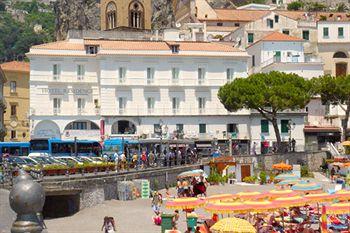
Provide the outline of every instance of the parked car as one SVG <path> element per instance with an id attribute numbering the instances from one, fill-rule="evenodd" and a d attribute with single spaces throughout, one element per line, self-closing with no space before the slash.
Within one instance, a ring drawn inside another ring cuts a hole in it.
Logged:
<path id="1" fill-rule="evenodd" d="M 79 158 L 84 162 L 97 164 L 101 164 L 103 163 L 103 159 L 96 157 L 80 156 Z"/>
<path id="2" fill-rule="evenodd" d="M 24 168 L 25 169 L 30 167 L 31 165 L 23 159 L 17 156 L 11 156 L 8 158 L 8 162 L 13 166 L 16 165 L 21 168 Z"/>
<path id="3" fill-rule="evenodd" d="M 57 160 L 65 163 L 68 165 L 70 163 L 76 164 L 83 165 L 83 161 L 78 157 L 66 156 L 60 156 L 58 157 L 53 157 Z"/>

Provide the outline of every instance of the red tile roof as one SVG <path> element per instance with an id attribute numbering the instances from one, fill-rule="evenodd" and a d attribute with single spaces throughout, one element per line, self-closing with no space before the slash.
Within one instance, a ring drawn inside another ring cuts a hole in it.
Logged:
<path id="1" fill-rule="evenodd" d="M 216 13 L 217 17 L 218 18 L 213 19 L 199 18 L 199 20 L 206 21 L 234 21 L 249 22 L 254 21 L 270 13 L 271 13 L 271 11 L 265 10 L 247 10 L 227 9 L 214 9 Z"/>
<path id="2" fill-rule="evenodd" d="M 283 33 L 277 32 L 273 32 L 269 34 L 261 39 L 260 41 L 305 41 L 301 38 L 300 38 L 288 35 Z"/>
<path id="3" fill-rule="evenodd" d="M 3 71 L 13 71 L 28 72 L 29 74 L 30 70 L 30 64 L 28 62 L 12 61 L 13 62 L 9 62 L 0 64 L 1 67 Z"/>

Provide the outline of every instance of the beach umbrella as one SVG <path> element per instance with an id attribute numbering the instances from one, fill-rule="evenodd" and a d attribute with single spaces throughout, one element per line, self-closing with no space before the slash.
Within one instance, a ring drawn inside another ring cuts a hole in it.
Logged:
<path id="1" fill-rule="evenodd" d="M 208 203 L 205 207 L 204 209 L 208 212 L 212 214 L 225 214 L 244 213 L 249 212 L 249 206 L 241 202 L 215 202 L 213 203 Z"/>
<path id="2" fill-rule="evenodd" d="M 236 194 L 239 199 L 243 201 L 246 200 L 254 200 L 263 199 L 267 197 L 268 195 L 266 193 L 256 192 L 240 192 Z"/>
<path id="3" fill-rule="evenodd" d="M 333 204 L 329 206 L 326 207 L 326 213 L 329 214 L 350 214 L 350 202 L 346 202 L 344 203 L 339 203 Z"/>
<path id="4" fill-rule="evenodd" d="M 225 218 L 221 220 L 220 220 L 216 223 L 210 228 L 210 231 L 214 233 L 255 233 L 257 232 L 253 225 L 252 225 L 247 221 L 243 219 L 235 218 Z"/>
<path id="5" fill-rule="evenodd" d="M 205 205 L 205 201 L 204 199 L 196 198 L 177 198 L 170 201 L 167 201 L 166 206 L 166 208 L 173 209 L 193 209 L 204 206 Z"/>
<path id="6" fill-rule="evenodd" d="M 319 203 L 332 202 L 335 198 L 336 200 L 336 195 L 332 195 L 327 193 L 317 193 L 315 194 L 308 194 L 304 196 L 308 201 L 309 204 L 314 203 Z"/>
<path id="7" fill-rule="evenodd" d="M 278 175 L 273 179 L 278 180 L 288 180 L 295 179 L 293 180 L 298 179 L 299 179 L 299 177 L 293 173 L 284 173 L 279 175 Z"/>
<path id="8" fill-rule="evenodd" d="M 304 206 L 308 204 L 308 200 L 306 198 L 299 196 L 294 196 L 292 197 L 286 197 L 276 198 L 273 202 L 273 203 L 281 208 L 285 208 L 296 207 Z"/>
<path id="9" fill-rule="evenodd" d="M 350 146 L 350 141 L 345 141 L 341 143 L 341 145 L 346 146 Z"/>
<path id="10" fill-rule="evenodd" d="M 322 189 L 321 185 L 313 182 L 307 181 L 300 181 L 300 182 L 292 186 L 292 190 L 300 192 L 309 192 L 307 193 L 314 192 L 320 192 Z"/>
<path id="11" fill-rule="evenodd" d="M 347 190 L 343 190 L 343 189 L 335 193 L 336 198 L 339 200 L 350 200 L 350 189 L 349 191 Z"/>
<path id="12" fill-rule="evenodd" d="M 263 213 L 265 212 L 274 210 L 279 209 L 279 206 L 274 203 L 270 201 L 246 201 L 244 203 L 250 211 L 251 212 L 259 213 Z"/>
<path id="13" fill-rule="evenodd" d="M 294 191 L 289 189 L 284 189 L 286 190 L 270 190 L 268 193 L 268 197 L 271 199 L 273 199 L 281 197 L 288 197 L 300 195 L 298 193 Z"/>
<path id="14" fill-rule="evenodd" d="M 291 179 L 289 179 L 283 180 L 276 184 L 277 185 L 282 185 L 280 186 L 285 185 L 293 185 L 298 183 L 302 180 L 295 178 Z"/>
<path id="15" fill-rule="evenodd" d="M 192 177 L 197 177 L 202 176 L 204 175 L 204 171 L 200 169 L 195 169 L 197 170 L 193 170 L 180 173 L 180 174 L 176 177 L 180 179 Z"/>
<path id="16" fill-rule="evenodd" d="M 288 164 L 281 162 L 283 163 L 275 164 L 271 167 L 276 170 L 286 171 L 291 170 L 292 170 L 292 166 Z"/>
<path id="17" fill-rule="evenodd" d="M 204 199 L 208 202 L 222 201 L 229 200 L 233 200 L 237 198 L 237 195 L 231 194 L 219 194 L 217 195 L 213 195 L 206 198 Z"/>

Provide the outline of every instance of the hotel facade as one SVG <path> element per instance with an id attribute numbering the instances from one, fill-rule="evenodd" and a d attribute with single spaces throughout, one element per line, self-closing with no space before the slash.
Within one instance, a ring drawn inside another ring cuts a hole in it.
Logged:
<path id="1" fill-rule="evenodd" d="M 249 110 L 243 110 L 232 113 L 228 112 L 219 101 L 217 94 L 220 87 L 238 77 L 247 77 L 249 55 L 245 52 L 227 45 L 206 42 L 142 41 L 129 41 L 94 39 L 69 39 L 69 40 L 34 46 L 27 55 L 31 60 L 30 85 L 30 107 L 31 137 L 36 138 L 52 137 L 66 139 L 93 139 L 98 140 L 110 137 L 133 137 L 152 138 L 159 137 L 159 128 L 163 133 L 163 138 L 189 138 L 197 140 L 226 140 L 229 136 L 249 148 L 255 141 L 257 152 L 263 139 L 269 141 L 271 147 L 275 140 L 272 125 L 265 121 L 259 114 Z M 295 138 L 300 148 L 304 145 L 304 119 L 306 111 L 281 113 L 279 121 L 283 140 L 287 142 L 290 137 Z M 286 130 L 287 124 L 293 123 L 293 130 Z"/>

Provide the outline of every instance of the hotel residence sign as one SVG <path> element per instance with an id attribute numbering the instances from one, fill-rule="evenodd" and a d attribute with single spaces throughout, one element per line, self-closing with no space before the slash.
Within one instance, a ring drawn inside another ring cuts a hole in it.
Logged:
<path id="1" fill-rule="evenodd" d="M 78 95 L 91 95 L 92 93 L 92 89 L 73 88 L 72 88 L 42 88 L 42 94 L 59 95 L 73 94 Z"/>

